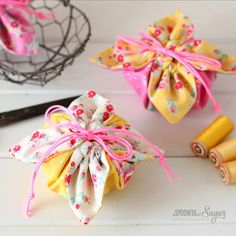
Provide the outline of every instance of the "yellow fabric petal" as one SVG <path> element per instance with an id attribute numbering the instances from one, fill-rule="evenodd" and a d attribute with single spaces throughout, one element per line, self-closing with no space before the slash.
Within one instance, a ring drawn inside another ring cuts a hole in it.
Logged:
<path id="1" fill-rule="evenodd" d="M 178 45 L 184 42 L 193 36 L 193 26 L 189 18 L 179 11 L 176 11 L 175 13 L 155 22 L 151 25 L 148 28 L 148 33 L 153 36 L 157 39 L 164 45 L 167 47 L 169 44 L 174 45 Z"/>
<path id="2" fill-rule="evenodd" d="M 196 82 L 194 76 L 190 73 L 181 64 L 177 63 L 176 64 L 172 63 L 169 67 L 162 71 L 160 68 L 159 73 L 151 73 L 148 89 L 149 98 L 155 107 L 171 124 L 175 124 L 179 122 L 186 114 L 192 107 L 196 100 Z"/>
<path id="3" fill-rule="evenodd" d="M 194 46 L 193 45 L 192 52 L 204 55 L 215 59 L 221 62 L 222 66 L 220 69 L 215 69 L 213 68 L 210 70 L 225 73 L 236 73 L 236 57 L 235 57 L 224 52 L 219 49 L 214 45 L 203 41 L 199 41 L 198 45 Z"/>
<path id="4" fill-rule="evenodd" d="M 124 181 L 123 177 L 119 176 L 116 168 L 110 159 L 110 158 L 107 154 L 106 156 L 107 160 L 109 164 L 110 170 L 109 174 L 106 180 L 106 186 L 105 184 L 104 194 L 106 194 L 115 189 L 122 190 L 124 187 Z M 124 154 L 122 153 L 114 152 L 117 154 Z"/>
<path id="5" fill-rule="evenodd" d="M 116 114 L 114 114 L 110 116 L 104 123 L 105 126 L 112 126 L 125 125 L 129 125 L 127 121 L 120 116 Z"/>
<path id="6" fill-rule="evenodd" d="M 66 196 L 66 192 L 65 181 L 66 176 L 69 166 L 70 159 L 73 152 L 73 150 L 68 150 L 70 151 L 64 151 L 50 157 L 47 161 L 43 163 L 42 167 L 44 170 L 48 178 L 48 184 L 47 184 L 49 189 L 60 194 L 64 196 Z"/>
<path id="7" fill-rule="evenodd" d="M 69 116 L 61 113 L 55 113 L 51 115 L 51 122 L 57 124 L 58 124 L 64 121 L 68 121 L 71 122 L 71 120 Z M 44 127 L 46 129 L 50 127 L 48 124 L 45 124 Z"/>
<path id="8" fill-rule="evenodd" d="M 138 69 L 142 68 L 149 63 L 152 59 L 155 52 L 150 51 L 143 53 L 139 52 L 133 53 L 129 55 L 121 55 L 118 53 L 116 51 L 113 47 L 106 49 L 98 54 L 90 58 L 90 61 L 98 64 L 106 68 L 108 68 L 114 70 L 133 68 Z M 126 50 L 138 50 L 138 48 L 128 44 L 120 40 L 119 39 L 118 44 Z"/>
<path id="9" fill-rule="evenodd" d="M 101 52 L 96 55 L 92 56 L 90 59 L 90 61 L 98 64 L 107 68 L 122 68 L 121 62 L 120 64 L 116 59 L 116 54 L 113 47 L 110 47 Z"/>

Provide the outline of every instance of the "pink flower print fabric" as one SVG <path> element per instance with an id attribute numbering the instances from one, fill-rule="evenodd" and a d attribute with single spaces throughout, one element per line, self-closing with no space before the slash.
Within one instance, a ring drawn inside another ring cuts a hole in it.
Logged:
<path id="1" fill-rule="evenodd" d="M 18 55 L 34 55 L 38 53 L 39 47 L 36 38 L 36 33 L 32 21 L 32 14 L 26 11 L 24 7 L 19 7 L 19 5 L 14 5 L 9 3 L 8 5 L 1 5 L 0 1 L 0 46 L 7 51 L 13 54 Z M 25 2 L 25 0 L 17 0 L 19 1 L 13 0 L 16 2 Z"/>

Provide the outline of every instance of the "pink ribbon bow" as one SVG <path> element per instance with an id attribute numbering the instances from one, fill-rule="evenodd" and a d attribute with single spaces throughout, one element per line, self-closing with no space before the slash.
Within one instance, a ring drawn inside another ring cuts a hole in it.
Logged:
<path id="1" fill-rule="evenodd" d="M 167 48 L 162 45 L 159 41 L 149 34 L 145 32 L 141 31 L 142 40 L 138 40 L 130 37 L 118 36 L 118 39 L 123 41 L 131 45 L 137 46 L 140 48 L 136 50 L 124 50 L 117 46 L 117 42 L 115 46 L 117 52 L 125 55 L 129 55 L 135 53 L 142 53 L 146 51 L 153 51 L 161 53 L 172 58 L 181 63 L 184 67 L 188 69 L 189 72 L 193 74 L 204 87 L 214 107 L 214 112 L 219 111 L 220 107 L 220 103 L 217 103 L 208 86 L 204 79 L 200 74 L 194 67 L 199 67 L 203 70 L 212 69 L 217 69 L 221 67 L 221 63 L 217 60 L 203 55 L 190 52 L 180 51 L 178 52 L 171 48 Z M 154 58 L 152 61 L 156 59 Z"/>
<path id="2" fill-rule="evenodd" d="M 70 134 L 66 135 L 54 143 L 52 145 L 41 157 L 38 161 L 34 170 L 33 176 L 31 182 L 30 188 L 30 192 L 26 207 L 26 216 L 30 215 L 29 214 L 30 203 L 34 196 L 34 185 L 39 169 L 42 164 L 50 155 L 56 148 L 65 143 L 71 140 L 71 138 L 79 138 L 85 140 L 85 141 L 96 142 L 100 144 L 111 158 L 117 160 L 127 160 L 131 158 L 133 154 L 133 148 L 129 142 L 124 138 L 117 136 L 109 134 L 110 133 L 130 136 L 138 139 L 144 142 L 150 146 L 154 151 L 160 159 L 160 164 L 165 171 L 167 175 L 170 182 L 173 180 L 172 176 L 178 179 L 181 179 L 168 168 L 165 162 L 165 158 L 160 149 L 140 135 L 134 133 L 129 131 L 116 128 L 106 127 L 100 128 L 93 130 L 89 130 L 82 127 L 78 122 L 76 118 L 70 111 L 70 110 L 62 106 L 56 105 L 50 107 L 45 114 L 45 120 L 47 124 L 56 129 L 60 129 L 64 128 L 70 131 Z M 50 117 L 54 112 L 63 112 L 69 116 L 72 122 L 65 122 L 57 124 L 56 123 L 52 123 Z M 106 143 L 106 141 L 113 141 L 122 145 L 126 148 L 127 152 L 122 155 L 118 155 L 112 151 Z"/>

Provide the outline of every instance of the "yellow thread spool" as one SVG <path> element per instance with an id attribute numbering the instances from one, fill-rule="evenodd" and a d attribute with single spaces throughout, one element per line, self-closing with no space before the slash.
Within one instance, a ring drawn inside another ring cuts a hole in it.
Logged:
<path id="1" fill-rule="evenodd" d="M 214 147 L 218 144 L 232 132 L 234 128 L 234 125 L 232 121 L 229 117 L 222 115 L 216 119 L 207 127 L 192 141 L 191 146 L 192 150 L 196 156 L 201 157 L 207 157 L 208 155 L 209 149 L 213 148 Z"/>
<path id="2" fill-rule="evenodd" d="M 234 159 L 234 161 L 223 163 L 220 165 L 221 176 L 224 183 L 229 184 L 236 183 L 236 162 Z"/>
<path id="3" fill-rule="evenodd" d="M 221 163 L 236 160 L 236 137 L 232 139 L 231 139 L 220 144 L 209 151 L 209 158 L 211 162 L 212 162 L 214 166 L 219 167 Z"/>

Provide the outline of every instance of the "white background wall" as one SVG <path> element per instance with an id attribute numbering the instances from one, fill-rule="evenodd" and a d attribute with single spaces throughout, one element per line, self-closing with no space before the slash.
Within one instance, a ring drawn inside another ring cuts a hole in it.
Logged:
<path id="1" fill-rule="evenodd" d="M 131 1 L 133 0 L 125 1 L 103 1 L 99 0 L 91 1 L 90 0 L 86 1 L 72 0 L 73 4 L 77 5 L 81 9 L 88 15 L 92 25 L 92 41 L 106 42 L 114 40 L 117 34 L 134 35 L 141 29 L 146 29 L 147 25 L 151 23 L 155 20 L 159 19 L 173 12 L 178 9 L 182 11 L 190 17 L 195 26 L 197 37 L 217 43 L 220 42 L 236 42 L 236 1 L 169 1 L 165 0 L 145 1 Z"/>

